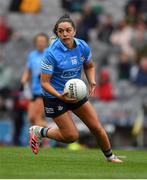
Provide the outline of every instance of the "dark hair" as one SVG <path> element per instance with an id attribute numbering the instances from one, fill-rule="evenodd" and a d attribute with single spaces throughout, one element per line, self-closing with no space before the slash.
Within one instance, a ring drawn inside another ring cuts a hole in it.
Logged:
<path id="1" fill-rule="evenodd" d="M 37 38 L 41 36 L 42 37 L 46 38 L 47 42 L 49 38 L 48 39 L 48 35 L 42 32 L 40 33 L 38 33 L 34 38 L 34 45 L 36 42 Z"/>
<path id="2" fill-rule="evenodd" d="M 54 27 L 53 32 L 54 32 L 56 36 L 58 36 L 57 33 L 58 25 L 62 22 L 69 22 L 75 30 L 75 27 L 76 29 L 74 22 L 73 21 L 68 14 L 64 14 L 66 15 L 61 16 L 56 23 Z"/>

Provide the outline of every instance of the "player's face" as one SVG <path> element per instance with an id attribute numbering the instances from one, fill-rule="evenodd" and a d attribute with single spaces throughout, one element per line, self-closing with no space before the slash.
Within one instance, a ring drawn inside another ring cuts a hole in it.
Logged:
<path id="1" fill-rule="evenodd" d="M 38 36 L 36 39 L 35 45 L 37 50 L 39 51 L 43 51 L 48 45 L 48 39 L 46 37 L 42 36 Z"/>
<path id="2" fill-rule="evenodd" d="M 69 48 L 73 48 L 74 44 L 73 37 L 74 39 L 75 33 L 76 33 L 74 27 L 70 24 L 72 23 L 67 22 L 63 22 L 59 24 L 58 27 L 57 32 L 58 36 L 65 45 Z"/>

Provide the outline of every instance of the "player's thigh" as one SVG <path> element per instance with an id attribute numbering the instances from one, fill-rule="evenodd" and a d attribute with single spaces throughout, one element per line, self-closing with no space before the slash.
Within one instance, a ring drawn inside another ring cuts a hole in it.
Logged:
<path id="1" fill-rule="evenodd" d="M 92 130 L 101 128 L 101 124 L 98 117 L 96 112 L 95 110 L 89 101 L 87 101 L 87 102 L 77 109 L 73 110 L 74 113 L 86 124 L 89 128 L 90 129 Z"/>
<path id="2" fill-rule="evenodd" d="M 54 121 L 57 125 L 61 132 L 61 133 L 69 135 L 71 134 L 72 136 L 72 134 L 78 136 L 78 131 L 76 126 L 75 125 L 71 116 L 71 113 L 69 112 L 65 112 L 65 113 L 60 115 L 60 116 L 53 118 Z"/>
<path id="3" fill-rule="evenodd" d="M 34 106 L 35 106 L 34 101 L 30 101 L 29 103 L 28 110 L 28 117 L 29 119 L 33 119 L 35 115 Z"/>

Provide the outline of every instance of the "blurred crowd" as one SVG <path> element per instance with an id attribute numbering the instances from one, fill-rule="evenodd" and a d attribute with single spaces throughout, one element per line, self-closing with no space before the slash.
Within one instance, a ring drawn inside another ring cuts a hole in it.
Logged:
<path id="1" fill-rule="evenodd" d="M 130 107 L 132 104 L 132 112 L 134 109 L 134 98 L 144 114 L 144 120 L 147 116 L 147 99 L 146 101 L 147 89 L 147 0 L 123 0 L 120 10 L 121 18 L 119 15 L 119 10 L 112 13 L 103 5 L 108 3 L 109 0 L 97 0 L 93 1 L 85 0 L 58 0 L 57 3 L 60 15 L 64 13 L 70 13 L 71 16 L 75 21 L 77 28 L 76 37 L 84 40 L 89 43 L 92 49 L 94 62 L 95 61 L 97 85 L 94 96 L 91 100 L 94 103 L 104 103 L 107 108 L 107 103 L 112 103 L 110 107 L 114 107 L 114 101 L 130 101 Z M 35 15 L 39 19 L 47 17 L 47 11 L 51 11 L 52 7 L 48 6 L 51 9 L 44 10 L 44 1 L 38 0 L 11 0 L 7 5 L 4 12 L 0 14 L 0 111 L 1 115 L 0 120 L 0 126 L 3 119 L 11 118 L 12 120 L 14 129 L 11 143 L 17 145 L 23 145 L 20 141 L 20 135 L 25 122 L 24 117 L 26 113 L 28 103 L 27 98 L 23 96 L 19 90 L 20 86 L 20 78 L 23 72 L 26 61 L 27 55 L 32 48 L 34 35 L 26 26 L 26 32 L 28 31 L 28 36 L 24 33 L 25 29 L 21 31 L 17 26 L 18 18 L 14 25 L 10 21 L 10 17 L 17 14 L 21 18 L 25 17 L 32 20 L 32 22 L 29 21 L 30 27 L 35 19 Z M 57 16 L 55 12 L 52 16 L 48 16 L 48 24 L 51 20 L 49 19 Z M 40 24 L 35 23 L 34 32 L 36 32 L 36 27 L 40 28 Z M 48 25 L 46 23 L 46 32 L 51 32 L 53 29 L 47 29 Z M 112 1 L 112 6 L 115 11 L 115 2 Z M 125 111 L 126 115 L 126 122 L 128 119 L 128 112 Z M 57 18 L 53 18 L 53 24 Z M 0 0 L 0 5 L 2 4 L 2 0 Z M 49 0 L 47 4 L 51 4 Z M 138 100 L 136 96 L 141 98 Z M 122 106 L 121 102 L 118 106 Z M 143 126 L 147 126 L 145 122 Z M 137 103 L 135 108 L 138 108 Z M 121 114 L 120 109 L 118 112 Z M 120 116 L 118 119 L 122 119 Z"/>

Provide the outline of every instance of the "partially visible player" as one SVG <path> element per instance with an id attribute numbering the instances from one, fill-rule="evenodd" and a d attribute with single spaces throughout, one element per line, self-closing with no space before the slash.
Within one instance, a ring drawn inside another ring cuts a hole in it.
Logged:
<path id="1" fill-rule="evenodd" d="M 45 52 L 44 57 L 41 64 L 42 71 L 41 76 L 41 83 L 43 90 L 43 96 L 45 112 L 47 117 L 53 118 L 54 122 L 57 124 L 58 128 L 44 128 L 40 126 L 32 126 L 30 129 L 30 146 L 33 152 L 33 153 L 37 154 L 39 149 L 39 144 L 43 137 L 54 139 L 61 142 L 68 143 L 74 142 L 78 139 L 79 135 L 77 128 L 74 123 L 70 114 L 69 111 L 70 110 L 78 116 L 85 124 L 89 129 L 96 139 L 107 160 L 114 163 L 121 163 L 122 161 L 116 156 L 112 152 L 111 146 L 107 135 L 104 129 L 101 124 L 99 119 L 93 107 L 86 97 L 79 101 L 73 98 L 69 98 L 66 93 L 63 93 L 65 83 L 70 79 L 76 78 L 81 79 L 81 73 L 83 66 L 89 85 L 89 95 L 91 96 L 93 93 L 96 85 L 95 78 L 95 73 L 94 66 L 90 49 L 87 43 L 80 39 L 74 38 L 76 33 L 76 29 L 74 23 L 70 17 L 65 15 L 58 20 L 54 28 L 54 32 L 58 38 L 49 47 Z"/>
<path id="2" fill-rule="evenodd" d="M 40 33 L 36 35 L 34 39 L 34 43 L 35 49 L 31 52 L 29 53 L 26 67 L 25 68 L 24 72 L 21 79 L 21 84 L 22 90 L 26 83 L 31 82 L 32 98 L 30 101 L 28 109 L 28 117 L 31 124 L 32 125 L 37 125 L 45 127 L 47 127 L 48 123 L 44 119 L 44 115 L 43 102 L 41 94 L 41 86 L 40 82 L 41 64 L 41 60 L 45 49 L 47 48 L 48 44 L 48 36 L 44 33 Z"/>

